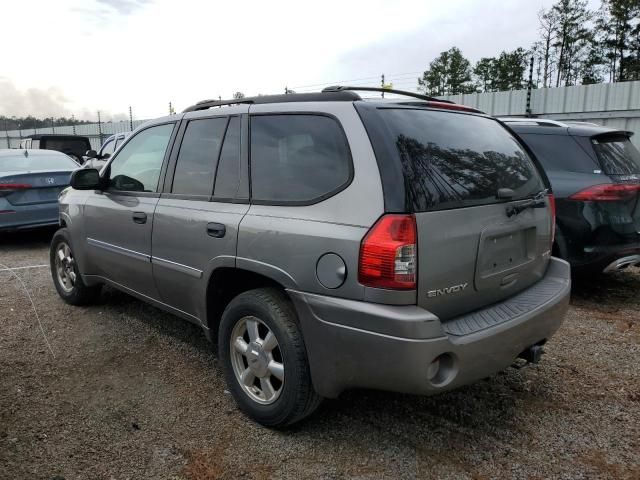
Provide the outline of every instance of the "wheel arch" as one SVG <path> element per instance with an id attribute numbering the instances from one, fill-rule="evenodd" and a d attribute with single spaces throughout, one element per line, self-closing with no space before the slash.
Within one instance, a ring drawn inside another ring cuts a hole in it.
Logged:
<path id="1" fill-rule="evenodd" d="M 207 336 L 212 343 L 217 342 L 218 329 L 221 316 L 228 303 L 239 294 L 256 288 L 269 287 L 275 288 L 281 291 L 289 298 L 286 292 L 287 288 L 295 288 L 295 283 L 291 277 L 283 271 L 275 267 L 258 262 L 248 261 L 238 262 L 242 266 L 221 266 L 212 271 L 208 280 L 206 290 L 205 320 L 208 331 Z"/>

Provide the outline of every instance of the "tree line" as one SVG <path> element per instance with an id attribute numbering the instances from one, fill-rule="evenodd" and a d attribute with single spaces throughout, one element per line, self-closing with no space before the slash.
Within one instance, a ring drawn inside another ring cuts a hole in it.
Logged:
<path id="1" fill-rule="evenodd" d="M 533 62 L 533 88 L 541 88 L 635 80 L 640 80 L 640 0 L 602 0 L 599 9 L 589 10 L 587 0 L 559 0 L 547 10 L 543 9 L 538 14 L 538 40 L 528 48 L 518 48 L 512 51 L 503 51 L 497 57 L 483 57 L 473 65 L 463 54 L 459 48 L 455 47 L 441 53 L 430 63 L 428 68 L 418 80 L 418 89 L 432 96 L 480 92 L 489 92 L 522 89 L 527 87 L 531 62 Z"/>
<path id="2" fill-rule="evenodd" d="M 25 117 L 15 117 L 17 116 L 8 117 L 0 115 L 0 130 L 26 130 L 38 128 L 47 128 L 61 126 L 77 125 L 81 124 L 96 123 L 90 121 L 64 117 L 39 119 L 30 115 Z"/>

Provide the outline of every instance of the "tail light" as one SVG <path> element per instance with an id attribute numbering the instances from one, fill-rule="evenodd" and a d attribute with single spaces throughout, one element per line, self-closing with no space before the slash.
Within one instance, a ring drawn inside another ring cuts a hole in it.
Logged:
<path id="1" fill-rule="evenodd" d="M 569 197 L 570 200 L 587 201 L 618 201 L 631 199 L 637 195 L 640 191 L 640 184 L 605 184 L 603 185 L 596 185 L 575 193 Z"/>
<path id="2" fill-rule="evenodd" d="M 363 239 L 360 248 L 358 277 L 361 284 L 372 287 L 391 289 L 416 289 L 417 261 L 417 232 L 415 219 L 414 215 L 394 214 L 389 214 L 381 217 Z"/>
<path id="3" fill-rule="evenodd" d="M 555 197 L 552 193 L 548 195 L 551 215 L 551 245 L 553 246 L 555 240 L 556 228 L 556 204 Z"/>
<path id="4" fill-rule="evenodd" d="M 16 191 L 28 189 L 32 187 L 30 184 L 14 183 L 0 183 L 0 197 L 6 196 Z"/>

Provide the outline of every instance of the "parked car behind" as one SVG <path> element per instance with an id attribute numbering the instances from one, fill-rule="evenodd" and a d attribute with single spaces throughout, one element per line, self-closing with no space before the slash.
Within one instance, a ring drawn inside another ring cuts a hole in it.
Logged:
<path id="1" fill-rule="evenodd" d="M 542 346 L 560 326 L 569 300 L 570 276 L 568 263 L 551 257 L 554 227 L 553 199 L 534 159 L 499 121 L 473 109 L 405 92 L 403 99 L 365 101 L 351 88 L 335 87 L 316 94 L 296 94 L 201 102 L 179 114 L 151 121 L 137 129 L 101 172 L 84 168 L 73 173 L 72 187 L 60 196 L 60 229 L 52 241 L 50 253 L 52 277 L 59 295 L 71 305 L 94 301 L 102 284 L 111 285 L 201 326 L 209 339 L 217 342 L 222 371 L 239 408 L 262 424 L 282 427 L 313 413 L 323 397 L 334 398 L 348 388 L 370 388 L 431 395 L 475 381 L 508 367 L 518 356 L 538 362 Z"/>
<path id="2" fill-rule="evenodd" d="M 71 173 L 80 166 L 68 156 L 60 152 L 48 150 L 32 150 L 2 149 L 0 153 L 0 231 L 23 229 L 54 225 L 58 224 L 59 214 L 57 201 L 60 191 L 68 186 Z"/>
<path id="3" fill-rule="evenodd" d="M 74 159 L 81 165 L 84 161 L 84 156 L 91 147 L 90 141 L 88 137 L 77 135 L 53 134 L 34 134 L 29 137 L 22 139 L 20 145 L 20 149 L 40 149 L 55 150 L 66 154 Z"/>
<path id="4" fill-rule="evenodd" d="M 617 271 L 640 263 L 640 153 L 630 140 L 631 132 L 578 122 L 561 122 L 543 119 L 521 119 L 505 118 L 504 120 L 534 152 L 543 165 L 552 185 L 557 207 L 557 229 L 554 254 L 569 261 L 576 272 L 606 272 Z"/>
<path id="5" fill-rule="evenodd" d="M 84 164 L 84 168 L 94 168 L 100 170 L 105 165 L 107 161 L 124 142 L 131 132 L 121 132 L 108 137 L 102 145 L 98 152 L 91 150 L 87 152 L 87 160 Z"/>

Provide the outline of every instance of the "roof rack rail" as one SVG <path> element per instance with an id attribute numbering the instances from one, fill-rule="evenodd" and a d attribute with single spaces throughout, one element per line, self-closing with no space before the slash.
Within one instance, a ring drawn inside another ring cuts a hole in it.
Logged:
<path id="1" fill-rule="evenodd" d="M 361 98 L 357 93 L 350 91 L 344 91 L 343 90 L 330 92 L 298 93 L 259 96 L 253 97 L 247 97 L 240 99 L 216 100 L 203 100 L 183 110 L 183 113 L 208 109 L 214 107 L 239 104 L 257 104 L 278 103 L 324 101 L 350 101 L 361 100 Z"/>
<path id="2" fill-rule="evenodd" d="M 526 125 L 548 126 L 553 127 L 569 127 L 566 123 L 556 120 L 536 117 L 498 117 L 502 122 Z"/>
<path id="3" fill-rule="evenodd" d="M 388 93 L 412 97 L 426 101 L 440 102 L 443 103 L 454 104 L 454 102 L 447 100 L 424 95 L 417 93 L 400 90 L 377 87 L 360 87 L 336 85 L 327 87 L 322 90 L 323 93 L 346 91 L 368 91 L 384 93 Z"/>
<path id="4" fill-rule="evenodd" d="M 200 101 L 184 110 L 183 113 L 194 111 L 203 110 L 214 107 L 227 105 L 240 104 L 249 104 L 254 102 L 250 99 L 246 99 L 241 99 L 217 100 L 206 100 Z"/>

